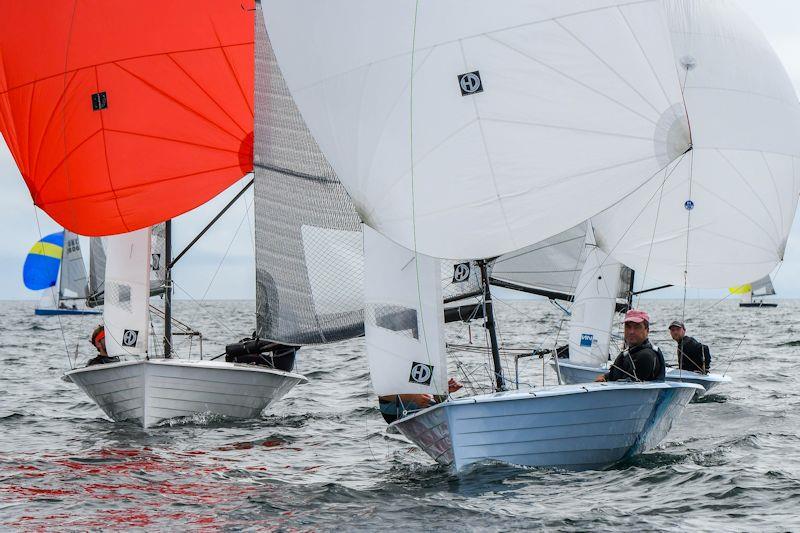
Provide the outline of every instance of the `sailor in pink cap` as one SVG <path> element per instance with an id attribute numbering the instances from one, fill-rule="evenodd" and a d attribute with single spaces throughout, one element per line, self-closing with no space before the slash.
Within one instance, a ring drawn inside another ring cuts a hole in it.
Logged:
<path id="1" fill-rule="evenodd" d="M 622 380 L 639 381 L 655 381 L 664 379 L 665 371 L 665 365 L 663 356 L 660 351 L 654 348 L 648 340 L 650 320 L 649 314 L 643 310 L 631 309 L 626 313 L 624 321 L 624 336 L 627 348 L 616 357 L 609 372 L 598 376 L 595 381 L 618 381 Z"/>

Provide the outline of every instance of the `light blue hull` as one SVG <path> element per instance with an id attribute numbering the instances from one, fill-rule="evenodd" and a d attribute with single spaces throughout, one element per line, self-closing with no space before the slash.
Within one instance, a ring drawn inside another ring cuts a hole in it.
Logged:
<path id="1" fill-rule="evenodd" d="M 729 377 L 716 374 L 701 374 L 689 371 L 676 369 L 669 369 L 666 373 L 666 380 L 672 382 L 692 383 L 702 386 L 703 390 L 697 391 L 696 397 L 700 397 L 721 383 L 726 383 L 732 381 Z M 591 367 L 570 363 L 560 359 L 558 363 L 562 381 L 566 384 L 589 383 L 594 381 L 599 374 L 605 373 L 608 369 Z M 555 363 L 551 363 L 551 366 L 555 369 Z"/>
<path id="2" fill-rule="evenodd" d="M 606 383 L 560 386 L 528 392 L 505 392 L 453 400 L 426 409 L 392 424 L 398 430 L 438 462 L 459 471 L 474 463 L 489 461 L 499 461 L 515 465 L 579 470 L 602 469 L 653 448 L 664 438 L 699 386 L 690 384 L 661 382 L 657 383 Z"/>

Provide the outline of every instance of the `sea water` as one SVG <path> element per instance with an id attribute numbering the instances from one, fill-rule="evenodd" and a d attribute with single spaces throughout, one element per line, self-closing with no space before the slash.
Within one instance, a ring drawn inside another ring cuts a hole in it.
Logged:
<path id="1" fill-rule="evenodd" d="M 778 309 L 740 309 L 734 301 L 663 301 L 641 301 L 653 318 L 651 337 L 674 363 L 674 343 L 665 331 L 670 320 L 685 314 L 689 332 L 711 347 L 715 372 L 725 372 L 734 380 L 689 406 L 658 449 L 605 471 L 574 472 L 526 469 L 487 463 L 457 477 L 399 436 L 387 434 L 370 384 L 363 339 L 300 350 L 296 369 L 310 378 L 253 421 L 232 421 L 204 414 L 145 430 L 134 425 L 110 421 L 77 387 L 60 379 L 64 370 L 87 359 L 92 349 L 87 339 L 99 317 L 34 317 L 32 302 L 0 302 L 0 530 L 179 529 L 220 530 L 395 530 L 399 531 L 548 529 L 555 530 L 708 530 L 779 531 L 800 529 L 800 389 L 800 326 L 796 323 L 800 302 L 781 300 Z M 563 313 L 546 301 L 496 302 L 501 342 L 508 348 L 550 347 L 567 337 Z M 225 344 L 248 335 L 254 328 L 254 301 L 236 302 L 176 303 L 176 317 L 202 332 L 204 357 L 220 354 Z M 477 350 L 458 354 L 451 362 L 451 374 L 461 380 L 467 372 L 476 381 L 487 381 L 487 354 Z M 519 359 L 522 387 L 554 384 L 554 374 L 536 357 Z M 448 341 L 485 347 L 484 330 L 477 324 L 448 326 Z M 176 338 L 180 350 L 199 356 L 197 339 Z M 513 359 L 505 358 L 506 374 L 513 376 Z"/>

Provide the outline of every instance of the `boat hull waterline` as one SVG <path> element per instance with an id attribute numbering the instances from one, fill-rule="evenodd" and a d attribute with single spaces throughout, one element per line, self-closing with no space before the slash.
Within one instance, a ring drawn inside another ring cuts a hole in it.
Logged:
<path id="1" fill-rule="evenodd" d="M 175 359 L 152 359 L 96 365 L 69 371 L 64 376 L 83 390 L 112 420 L 138 423 L 146 429 L 166 420 L 206 413 L 241 419 L 257 418 L 266 407 L 283 396 L 296 385 L 308 381 L 303 375 L 263 367 L 215 361 L 190 361 Z"/>
<path id="2" fill-rule="evenodd" d="M 602 469 L 654 448 L 668 433 L 674 421 L 682 412 L 700 386 L 686 383 L 650 382 L 646 383 L 604 383 L 560 386 L 529 392 L 503 392 L 453 400 L 425 409 L 393 423 L 390 427 L 395 428 L 439 463 L 451 467 L 457 472 L 474 463 L 497 461 L 520 466 L 556 468 L 576 471 Z"/>
<path id="3" fill-rule="evenodd" d="M 704 374 L 673 368 L 667 370 L 665 377 L 667 381 L 673 382 L 692 383 L 700 385 L 704 388 L 697 391 L 696 397 L 700 397 L 708 392 L 721 383 L 727 383 L 731 381 L 730 377 L 712 373 Z M 586 366 L 560 361 L 558 362 L 559 370 L 563 383 L 568 384 L 591 383 L 599 374 L 607 372 L 607 369 Z M 556 363 L 551 363 L 554 369 Z"/>

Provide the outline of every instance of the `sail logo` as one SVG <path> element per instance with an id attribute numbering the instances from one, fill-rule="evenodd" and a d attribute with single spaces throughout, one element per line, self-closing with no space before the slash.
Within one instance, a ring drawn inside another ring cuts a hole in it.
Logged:
<path id="1" fill-rule="evenodd" d="M 483 92 L 483 84 L 478 70 L 460 75 L 458 77 L 459 84 L 462 96 L 466 96 Z"/>
<path id="2" fill-rule="evenodd" d="M 154 254 L 151 254 L 151 270 L 155 271 L 159 271 L 160 269 L 161 254 L 156 253 L 152 253 Z"/>
<path id="3" fill-rule="evenodd" d="M 591 347 L 593 344 L 593 335 L 591 334 L 581 334 L 580 346 L 583 347 Z"/>
<path id="4" fill-rule="evenodd" d="M 122 347 L 135 347 L 138 341 L 138 330 L 130 330 L 126 329 L 123 333 L 122 342 Z"/>
<path id="5" fill-rule="evenodd" d="M 408 382 L 423 385 L 430 385 L 433 374 L 433 366 L 422 363 L 414 362 L 413 361 Z"/>
<path id="6" fill-rule="evenodd" d="M 466 262 L 467 263 L 459 263 L 454 265 L 454 270 L 452 282 L 455 283 L 461 283 L 466 281 L 469 279 L 471 272 L 470 263 Z"/>

